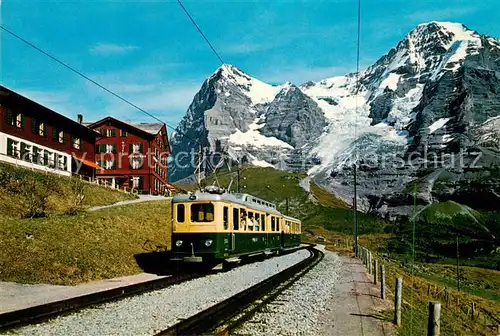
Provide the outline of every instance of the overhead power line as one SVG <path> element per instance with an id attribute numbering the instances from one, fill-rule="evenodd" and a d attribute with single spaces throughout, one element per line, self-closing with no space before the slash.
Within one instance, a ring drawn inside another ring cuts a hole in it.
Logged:
<path id="1" fill-rule="evenodd" d="M 223 66 L 225 63 L 220 56 L 208 39 L 201 29 L 197 24 L 193 18 L 185 7 L 182 3 L 181 0 L 177 0 L 179 4 L 182 8 L 193 24 L 204 39 L 215 55 Z"/>
<path id="2" fill-rule="evenodd" d="M 91 78 L 79 71 L 75 69 L 59 59 L 40 48 L 35 45 L 7 28 L 3 25 L 0 25 L 0 28 L 9 34 L 23 42 L 61 65 L 92 83 L 119 99 L 141 112 L 158 121 L 164 124 L 169 128 L 184 136 L 189 139 L 195 141 L 193 139 L 182 132 L 180 132 L 157 117 L 138 106 L 125 98 L 105 87 Z"/>

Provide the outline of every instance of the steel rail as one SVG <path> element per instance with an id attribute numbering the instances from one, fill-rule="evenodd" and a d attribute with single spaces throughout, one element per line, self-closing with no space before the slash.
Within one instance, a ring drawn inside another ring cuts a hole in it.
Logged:
<path id="1" fill-rule="evenodd" d="M 0 333 L 31 324 L 44 322 L 56 317 L 74 313 L 82 309 L 106 303 L 120 300 L 129 297 L 152 291 L 159 290 L 174 285 L 208 275 L 210 272 L 194 272 L 190 273 L 175 274 L 168 277 L 143 282 L 110 289 L 91 293 L 30 307 L 3 313 L 0 313 Z M 288 251 L 283 251 L 282 254 L 288 254 L 305 247 L 299 247 Z M 242 264 L 252 263 L 248 261 Z"/>
<path id="2" fill-rule="evenodd" d="M 278 295 L 288 288 L 322 260 L 324 256 L 323 252 L 319 251 L 312 246 L 308 248 L 311 254 L 308 258 L 241 292 L 217 304 L 158 333 L 157 336 L 163 335 L 174 336 L 214 334 L 219 335 L 228 335 L 229 331 L 233 329 L 247 319 L 261 307 L 271 301 Z"/>

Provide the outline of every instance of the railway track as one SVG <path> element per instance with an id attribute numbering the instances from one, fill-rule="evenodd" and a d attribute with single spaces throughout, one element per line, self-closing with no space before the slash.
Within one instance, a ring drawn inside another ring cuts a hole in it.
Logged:
<path id="1" fill-rule="evenodd" d="M 162 289 L 207 275 L 211 273 L 207 271 L 201 271 L 197 272 L 189 272 L 176 274 L 163 278 L 120 287 L 83 295 L 23 309 L 0 314 L 0 333 L 32 324 L 44 322 L 56 317 L 72 314 L 82 309 L 92 307 L 148 292 Z M 247 261 L 241 265 L 252 263 L 252 261 Z M 296 250 L 285 252 L 285 254 L 291 253 Z"/>
<path id="2" fill-rule="evenodd" d="M 309 271 L 323 259 L 324 253 L 311 246 L 308 249 L 311 254 L 308 258 L 261 282 L 215 305 L 189 318 L 184 320 L 165 330 L 157 334 L 157 336 L 164 335 L 172 336 L 189 335 L 229 335 L 229 332 L 252 316 L 252 314 L 271 301 Z"/>
<path id="3" fill-rule="evenodd" d="M 45 304 L 5 313 L 0 314 L 0 332 L 30 324 L 43 322 L 55 317 L 72 313 L 81 309 L 104 303 L 147 292 L 160 289 L 203 276 L 203 274 L 197 273 L 186 273 L 184 274 L 179 274 L 164 278 L 121 287 L 97 292 L 70 298 Z"/>

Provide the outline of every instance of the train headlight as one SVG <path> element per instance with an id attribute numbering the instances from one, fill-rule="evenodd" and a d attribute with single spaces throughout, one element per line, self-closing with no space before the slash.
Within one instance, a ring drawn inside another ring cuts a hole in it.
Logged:
<path id="1" fill-rule="evenodd" d="M 205 242 L 205 246 L 207 246 L 208 247 L 212 245 L 213 241 L 212 239 L 207 239 Z"/>
<path id="2" fill-rule="evenodd" d="M 182 246 L 183 242 L 182 240 L 177 240 L 175 244 L 178 248 L 179 247 Z"/>

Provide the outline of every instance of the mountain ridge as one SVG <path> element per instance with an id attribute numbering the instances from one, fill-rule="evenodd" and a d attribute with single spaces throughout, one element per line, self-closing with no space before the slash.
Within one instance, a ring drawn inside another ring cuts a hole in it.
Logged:
<path id="1" fill-rule="evenodd" d="M 233 159 L 259 166 L 272 166 L 279 169 L 306 172 L 336 195 L 352 203 L 352 164 L 359 163 L 360 208 L 391 216 L 404 214 L 408 209 L 390 204 L 410 182 L 426 174 L 432 176 L 439 170 L 430 171 L 421 165 L 428 159 L 413 159 L 410 155 L 447 155 L 477 149 L 478 145 L 492 149 L 481 160 L 492 167 L 500 160 L 496 151 L 500 135 L 497 129 L 500 106 L 500 41 L 472 30 L 459 23 L 433 21 L 415 27 L 393 48 L 365 70 L 359 73 L 359 86 L 356 85 L 356 73 L 332 77 L 316 82 L 307 82 L 297 86 L 289 82 L 279 85 L 270 85 L 250 76 L 234 66 L 225 64 L 216 70 L 204 83 L 193 101 L 172 140 L 173 153 L 196 151 L 201 145 L 209 156 L 216 162 L 224 151 Z M 194 172 L 194 165 L 185 170 L 173 165 L 171 169 L 171 180 L 183 178 Z M 422 202 L 433 202 L 431 187 L 422 193 Z M 455 179 L 462 180 L 464 167 L 453 167 Z M 427 184 L 439 180 L 440 176 L 428 178 Z M 196 141 L 183 139 L 182 134 L 187 134 Z M 469 154 L 465 164 L 470 164 L 472 159 Z M 443 173 L 451 168 L 441 167 Z"/>

